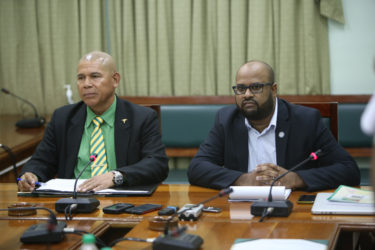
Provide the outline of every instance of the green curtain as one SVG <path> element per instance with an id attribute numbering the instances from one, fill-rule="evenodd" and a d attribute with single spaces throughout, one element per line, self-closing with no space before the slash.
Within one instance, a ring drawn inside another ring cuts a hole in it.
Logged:
<path id="1" fill-rule="evenodd" d="M 119 95 L 173 96 L 188 95 L 230 95 L 236 72 L 240 65 L 249 60 L 256 59 L 264 60 L 274 67 L 280 94 L 330 94 L 327 16 L 343 23 L 341 0 L 205 0 L 4 0 L 0 0 L 0 86 L 8 89 L 34 103 L 41 114 L 51 114 L 54 109 L 66 103 L 64 85 L 71 84 L 75 101 L 79 100 L 75 85 L 76 64 L 83 54 L 93 50 L 102 50 L 111 54 L 115 59 L 122 77 L 118 91 Z M 0 92 L 0 114 L 31 113 L 27 106 Z"/>

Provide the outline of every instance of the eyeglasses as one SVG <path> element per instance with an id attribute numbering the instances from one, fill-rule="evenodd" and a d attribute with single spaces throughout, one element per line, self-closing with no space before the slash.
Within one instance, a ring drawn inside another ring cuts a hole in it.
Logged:
<path id="1" fill-rule="evenodd" d="M 273 85 L 274 83 L 275 82 L 271 82 L 267 83 L 255 83 L 251 84 L 248 86 L 242 85 L 232 86 L 232 88 L 235 94 L 238 95 L 242 95 L 246 93 L 247 89 L 249 89 L 252 94 L 258 94 L 263 92 L 263 90 L 264 86 L 269 85 Z"/>

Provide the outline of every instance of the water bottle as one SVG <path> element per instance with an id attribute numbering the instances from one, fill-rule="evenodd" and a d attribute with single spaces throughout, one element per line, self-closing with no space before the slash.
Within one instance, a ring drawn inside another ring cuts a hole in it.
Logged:
<path id="1" fill-rule="evenodd" d="M 92 234 L 84 234 L 82 238 L 82 244 L 80 250 L 98 250 L 98 248 L 95 243 L 96 240 L 94 235 Z"/>
<path id="2" fill-rule="evenodd" d="M 66 88 L 66 96 L 68 104 L 74 104 L 74 102 L 72 98 L 73 93 L 72 92 L 71 87 L 72 86 L 68 85 L 63 86 Z"/>

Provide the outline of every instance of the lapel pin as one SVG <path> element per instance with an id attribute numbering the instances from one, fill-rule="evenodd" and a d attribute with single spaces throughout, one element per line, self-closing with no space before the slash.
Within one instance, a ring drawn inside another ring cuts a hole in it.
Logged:
<path id="1" fill-rule="evenodd" d="M 123 124 L 125 124 L 127 120 L 128 119 L 123 119 L 121 120 Z"/>
<path id="2" fill-rule="evenodd" d="M 286 135 L 285 134 L 282 130 L 281 132 L 279 132 L 278 136 L 280 137 L 278 138 L 282 138 Z"/>

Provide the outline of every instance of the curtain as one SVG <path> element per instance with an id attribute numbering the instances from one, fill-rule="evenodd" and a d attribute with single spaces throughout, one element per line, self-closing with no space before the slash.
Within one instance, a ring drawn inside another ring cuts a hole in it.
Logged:
<path id="1" fill-rule="evenodd" d="M 168 0 L 3 0 L 0 3 L 0 87 L 5 88 L 34 103 L 41 114 L 51 114 L 54 109 L 67 103 L 65 95 L 65 85 L 71 85 L 75 102 L 79 100 L 75 84 L 76 65 L 81 55 L 94 50 L 102 50 L 111 54 L 117 63 L 118 70 L 122 77 L 117 93 L 121 95 L 171 96 L 192 95 L 230 95 L 237 69 L 245 62 L 252 59 L 264 60 L 274 68 L 279 86 L 279 94 L 330 94 L 327 17 L 343 22 L 341 1 L 314 0 Z M 0 93 L 0 114 L 30 114 L 28 107 L 10 96 Z"/>
<path id="2" fill-rule="evenodd" d="M 50 114 L 58 107 L 68 103 L 65 95 L 66 85 L 71 85 L 74 101 L 80 101 L 75 84 L 77 62 L 84 54 L 94 50 L 102 50 L 112 55 L 117 63 L 117 68 L 122 77 L 117 91 L 117 95 L 152 96 L 214 95 L 230 95 L 236 72 L 243 63 L 253 59 L 264 60 L 274 68 L 280 94 L 330 94 L 328 32 L 327 17 L 340 22 L 344 22 L 341 0 L 146 0 L 0 0 L 0 87 L 5 88 L 33 103 L 41 115 Z M 28 116 L 33 114 L 32 109 L 15 98 L 0 93 L 0 114 L 21 114 Z M 191 159 L 187 158 L 170 160 L 170 168 L 186 168 Z"/>

